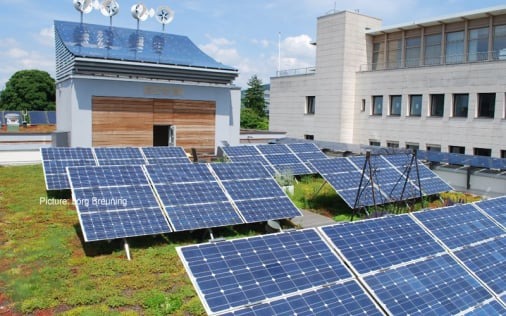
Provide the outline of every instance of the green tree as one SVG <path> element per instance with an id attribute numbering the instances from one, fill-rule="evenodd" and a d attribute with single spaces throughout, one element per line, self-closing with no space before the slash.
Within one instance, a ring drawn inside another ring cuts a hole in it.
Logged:
<path id="1" fill-rule="evenodd" d="M 23 70 L 15 73 L 6 84 L 5 88 L 0 94 L 0 109 L 7 110 L 55 110 L 55 81 L 47 72 L 38 70 Z"/>
<path id="2" fill-rule="evenodd" d="M 262 86 L 262 81 L 255 75 L 250 78 L 248 82 L 249 88 L 246 90 L 243 102 L 244 107 L 251 109 L 260 117 L 266 117 L 265 107 L 264 90 Z"/>
<path id="3" fill-rule="evenodd" d="M 241 117 L 240 124 L 241 128 L 248 129 L 268 130 L 268 120 L 266 116 L 262 117 L 257 114 L 253 109 L 247 108 L 242 108 L 241 111 Z"/>

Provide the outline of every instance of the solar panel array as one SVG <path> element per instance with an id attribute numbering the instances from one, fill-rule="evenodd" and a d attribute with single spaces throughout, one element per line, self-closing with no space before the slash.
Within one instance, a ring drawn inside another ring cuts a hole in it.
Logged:
<path id="1" fill-rule="evenodd" d="M 503 275 L 506 270 L 506 230 L 487 212 L 499 209 L 506 210 L 506 197 L 498 199 L 402 215 L 338 224 L 311 229 L 197 245 L 178 247 L 178 253 L 208 313 L 224 315 L 311 315 L 316 314 L 341 315 L 349 314 L 432 315 L 506 315 L 506 282 Z"/>
<path id="2" fill-rule="evenodd" d="M 29 111 L 28 114 L 30 124 L 35 125 L 41 125 L 56 124 L 56 112 L 54 111 Z"/>
<path id="3" fill-rule="evenodd" d="M 190 230 L 256 222 L 300 216 L 300 212 L 284 193 L 281 188 L 264 168 L 258 164 L 168 164 L 73 167 L 67 168 L 73 195 L 84 235 L 86 241 L 110 239 L 168 232 Z M 109 157 L 113 160 L 122 159 L 123 155 L 129 155 L 131 160 L 136 153 L 132 151 L 124 152 L 120 154 L 115 151 L 100 151 L 99 157 Z M 133 218 L 142 213 L 146 214 L 141 218 Z"/>
<path id="4" fill-rule="evenodd" d="M 410 199 L 424 195 L 429 195 L 452 190 L 450 186 L 428 168 L 416 160 L 412 161 L 412 155 L 401 154 L 388 156 L 371 156 L 368 163 L 364 156 L 360 156 L 312 160 L 309 162 L 313 167 L 336 191 L 351 208 L 356 208 Z"/>
<path id="5" fill-rule="evenodd" d="M 191 163 L 184 150 L 180 147 L 115 147 L 111 148 L 105 147 L 90 148 L 68 147 L 51 147 L 49 148 L 41 148 L 41 153 L 47 190 L 65 190 L 70 188 L 65 168 L 76 166 L 113 165 L 132 165 L 166 163 L 174 164 Z"/>
<path id="6" fill-rule="evenodd" d="M 312 174 L 316 173 L 314 169 L 307 162 L 312 159 L 325 159 L 326 155 L 313 143 L 296 143 L 292 144 L 278 144 L 249 146 L 251 145 L 222 147 L 223 153 L 233 162 L 259 162 L 272 173 L 300 175 Z"/>
<path id="7" fill-rule="evenodd" d="M 469 155 L 453 153 L 449 153 L 432 151 L 428 151 L 418 150 L 417 155 L 420 159 L 430 161 L 430 162 L 445 163 L 456 165 L 469 166 L 481 168 L 496 169 L 502 170 L 506 170 L 506 158 L 500 158 L 481 156 Z"/>

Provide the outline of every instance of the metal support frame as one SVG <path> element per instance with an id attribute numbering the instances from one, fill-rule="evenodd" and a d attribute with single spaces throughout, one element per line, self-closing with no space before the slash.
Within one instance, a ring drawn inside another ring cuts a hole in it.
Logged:
<path id="1" fill-rule="evenodd" d="M 124 247 L 128 262 L 129 261 L 131 261 L 131 257 L 130 248 L 126 238 L 123 238 L 124 243 Z"/>
<path id="2" fill-rule="evenodd" d="M 373 174 L 370 161 L 371 153 L 370 151 L 367 151 L 365 157 L 364 165 L 363 165 L 360 182 L 359 183 L 359 188 L 358 188 L 354 204 L 352 211 L 352 215 L 350 220 L 353 221 L 356 211 L 357 207 L 359 204 L 360 197 L 365 189 L 365 187 L 362 191 L 362 185 L 364 181 L 364 176 L 366 172 L 366 168 L 369 167 L 368 171 L 369 175 L 370 183 L 372 190 L 372 194 L 373 204 L 376 212 L 377 210 L 377 206 L 374 188 L 374 185 Z"/>

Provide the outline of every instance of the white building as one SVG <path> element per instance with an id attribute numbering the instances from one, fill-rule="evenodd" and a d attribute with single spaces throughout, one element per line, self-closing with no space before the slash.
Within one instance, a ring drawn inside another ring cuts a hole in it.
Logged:
<path id="1" fill-rule="evenodd" d="M 238 74 L 238 70 L 222 64 L 205 55 L 188 37 L 164 33 L 90 24 L 55 21 L 57 98 L 57 130 L 62 134 L 67 133 L 68 146 L 162 146 L 175 145 L 184 147 L 187 152 L 194 147 L 201 153 L 216 154 L 216 149 L 225 141 L 233 146 L 239 144 L 240 117 L 240 89 L 232 83 Z"/>
<path id="2" fill-rule="evenodd" d="M 348 143 L 414 148 L 500 157 L 506 157 L 506 6 L 502 6 L 409 24 L 382 28 L 381 20 L 355 12 L 343 11 L 319 17 L 317 21 L 317 46 L 315 67 L 304 73 L 285 71 L 271 81 L 270 130 L 286 131 L 289 137 Z"/>

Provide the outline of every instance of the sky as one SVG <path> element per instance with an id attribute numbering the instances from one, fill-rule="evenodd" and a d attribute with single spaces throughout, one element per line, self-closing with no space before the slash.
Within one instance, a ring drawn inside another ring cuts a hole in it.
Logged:
<path id="1" fill-rule="evenodd" d="M 446 15 L 503 5 L 505 1 L 495 0 L 339 0 L 196 0 L 148 0 L 144 1 L 126 0 L 117 0 L 120 6 L 120 11 L 113 19 L 113 26 L 132 28 L 136 28 L 136 22 L 130 13 L 130 9 L 134 4 L 143 3 L 146 7 L 156 9 L 163 5 L 168 5 L 175 13 L 175 18 L 166 28 L 166 32 L 187 36 L 201 49 L 216 60 L 238 69 L 240 74 L 234 84 L 247 89 L 247 81 L 256 74 L 264 83 L 269 83 L 270 77 L 275 76 L 279 63 L 282 70 L 310 67 L 315 65 L 315 47 L 309 43 L 316 40 L 316 28 L 317 18 L 334 11 L 349 10 L 382 19 L 384 26 L 411 23 Z M 27 69 L 36 69 L 45 70 L 55 77 L 55 62 L 53 20 L 60 20 L 78 22 L 80 18 L 80 13 L 73 8 L 72 0 L 0 0 L 0 90 L 4 89 L 6 81 L 17 71 Z M 104 16 L 97 9 L 83 16 L 85 23 L 109 25 L 109 18 Z M 150 18 L 139 25 L 142 30 L 161 31 L 162 27 L 155 18 Z M 279 60 L 278 46 L 281 52 Z"/>

